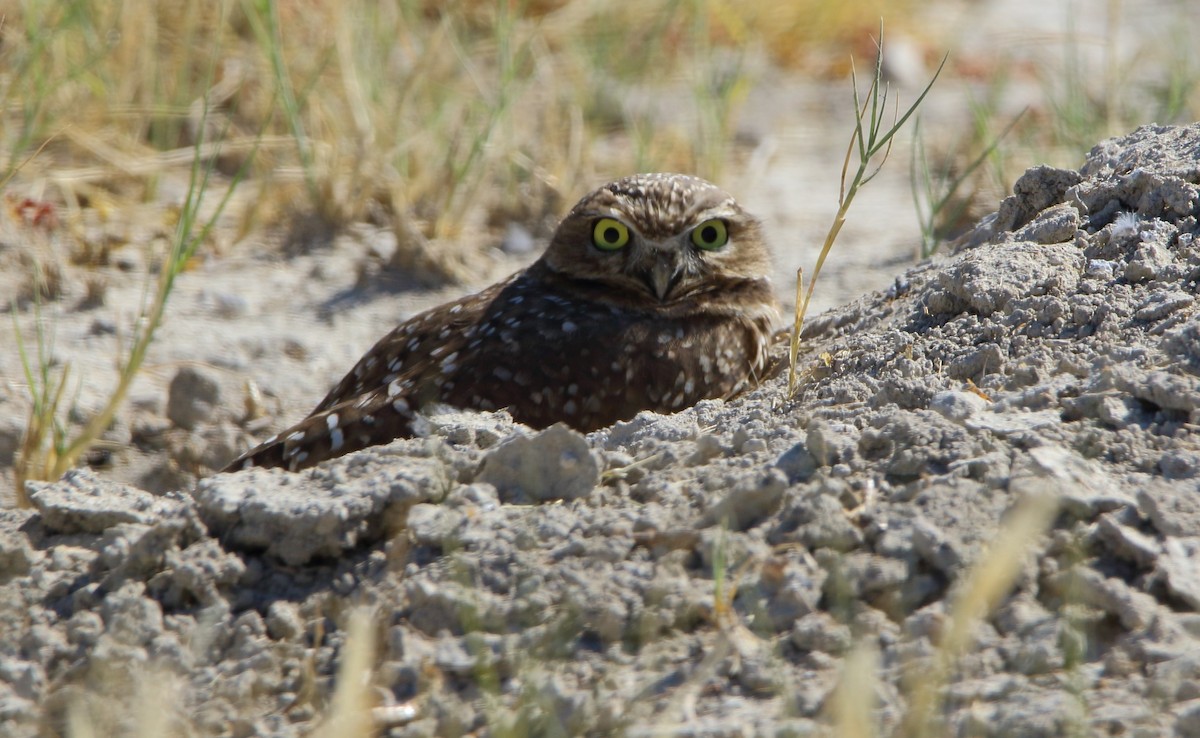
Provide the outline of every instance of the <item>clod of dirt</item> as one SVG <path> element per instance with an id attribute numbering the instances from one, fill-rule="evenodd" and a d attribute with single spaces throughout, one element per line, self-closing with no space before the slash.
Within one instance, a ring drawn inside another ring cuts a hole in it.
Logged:
<path id="1" fill-rule="evenodd" d="M 322 467 L 302 476 L 275 469 L 253 469 L 233 474 L 220 474 L 200 481 L 193 493 L 197 513 L 217 538 L 238 548 L 260 551 L 291 566 L 301 566 L 316 559 L 337 557 L 400 528 L 410 506 L 440 498 L 450 486 L 445 462 L 435 457 L 410 456 L 398 467 L 374 451 L 355 458 L 355 463 L 337 471 Z"/>
<path id="2" fill-rule="evenodd" d="M 182 501 L 181 496 L 161 497 L 124 485 L 104 481 L 87 470 L 71 470 L 57 483 L 37 482 L 26 483 L 30 499 L 39 514 L 39 522 L 47 530 L 63 534 L 80 533 L 99 533 L 121 524 L 153 524 L 165 518 L 179 516 L 191 503 Z"/>

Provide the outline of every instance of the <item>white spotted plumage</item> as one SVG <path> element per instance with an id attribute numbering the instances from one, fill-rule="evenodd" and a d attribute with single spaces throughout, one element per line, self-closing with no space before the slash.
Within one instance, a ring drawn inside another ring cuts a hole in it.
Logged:
<path id="1" fill-rule="evenodd" d="M 612 182 L 584 197 L 561 222 L 543 256 L 527 269 L 483 291 L 413 317 L 380 340 L 328 394 L 308 418 L 234 461 L 231 469 L 254 464 L 299 469 L 331 457 L 416 433 L 416 415 L 430 402 L 482 410 L 505 409 L 517 420 L 539 429 L 559 421 L 586 432 L 628 418 L 642 410 L 674 411 L 706 398 L 729 398 L 750 386 L 768 372 L 768 345 L 777 315 L 775 298 L 767 276 L 770 263 L 760 224 L 729 195 L 706 181 L 684 175 L 647 173 Z M 593 230 L 600 219 L 618 219 L 629 231 L 628 243 L 613 251 L 593 244 Z M 709 221 L 722 220 L 729 239 L 717 248 L 702 249 L 693 243 L 692 230 Z"/>

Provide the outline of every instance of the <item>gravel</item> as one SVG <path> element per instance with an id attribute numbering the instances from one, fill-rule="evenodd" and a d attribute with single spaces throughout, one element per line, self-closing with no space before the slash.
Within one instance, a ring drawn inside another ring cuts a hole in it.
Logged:
<path id="1" fill-rule="evenodd" d="M 473 731 L 533 735 L 798 736 L 820 730 L 845 656 L 868 644 L 879 654 L 873 718 L 892 731 L 911 707 L 913 676 L 928 673 L 972 568 L 989 563 L 990 543 L 1024 497 L 1052 497 L 1059 507 L 1047 532 L 1032 531 L 1012 588 L 973 629 L 973 643 L 950 668 L 937 718 L 946 734 L 1056 736 L 1067 732 L 1200 735 L 1200 352 L 1200 318 L 1193 299 L 1200 270 L 1200 130 L 1200 126 L 1144 128 L 1096 146 L 1079 172 L 1040 167 L 1023 174 L 1010 196 L 948 255 L 909 270 L 888 293 L 873 293 L 808 321 L 798 393 L 788 398 L 783 376 L 730 403 L 707 402 L 668 418 L 647 413 L 587 437 L 558 426 L 535 434 L 502 414 L 434 413 L 423 436 L 365 450 L 298 475 L 258 469 L 206 478 L 193 488 L 157 496 L 82 470 L 29 488 L 33 510 L 0 510 L 0 720 L 11 737 L 55 734 L 73 714 L 106 735 L 152 714 L 197 735 L 304 735 L 314 729 L 332 697 L 353 606 L 371 608 L 376 642 L 368 691 L 381 732 L 397 736 L 459 736 Z M 213 379 L 182 370 L 176 382 L 207 388 L 199 405 L 182 389 L 167 402 L 176 425 L 202 424 L 224 397 Z"/>

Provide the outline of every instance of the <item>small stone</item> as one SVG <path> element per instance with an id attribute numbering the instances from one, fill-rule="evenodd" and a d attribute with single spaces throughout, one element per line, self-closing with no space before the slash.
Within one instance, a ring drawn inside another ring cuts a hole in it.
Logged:
<path id="1" fill-rule="evenodd" d="M 1051 294 L 1069 294 L 1075 292 L 1083 266 L 1083 257 L 1073 244 L 1042 245 L 1018 243 L 1004 250 L 978 250 L 966 252 L 937 275 L 938 285 L 979 315 L 986 316 L 1008 309 L 1012 302 L 1024 297 Z"/>
<path id="2" fill-rule="evenodd" d="M 1190 306 L 1194 301 L 1194 297 L 1185 293 L 1174 291 L 1160 291 L 1152 295 L 1139 306 L 1133 316 L 1134 320 L 1145 321 L 1154 321 L 1159 320 L 1182 308 Z"/>
<path id="3" fill-rule="evenodd" d="M 8 683 L 20 698 L 36 701 L 42 699 L 46 684 L 46 675 L 44 669 L 38 664 L 28 661 L 13 659 L 5 659 L 0 662 L 0 681 Z"/>
<path id="4" fill-rule="evenodd" d="M 1166 536 L 1177 537 L 1194 536 L 1200 529 L 1200 486 L 1193 482 L 1158 482 L 1151 480 L 1137 492 L 1137 509 L 1151 524 L 1158 532 Z"/>
<path id="5" fill-rule="evenodd" d="M 1055 411 L 1021 412 L 980 412 L 966 419 L 965 424 L 968 429 L 979 431 L 984 430 L 1003 436 L 1021 435 L 1044 428 L 1059 426 L 1062 421 L 1061 412 Z"/>
<path id="6" fill-rule="evenodd" d="M 963 565 L 964 557 L 956 544 L 939 529 L 923 517 L 919 516 L 913 523 L 913 548 L 921 558 L 948 578 L 953 578 Z"/>
<path id="7" fill-rule="evenodd" d="M 434 504 L 423 503 L 415 505 L 409 510 L 406 526 L 413 541 L 419 545 L 440 548 L 445 547 L 447 540 L 452 538 L 466 520 L 466 516 L 457 510 Z"/>
<path id="8" fill-rule="evenodd" d="M 1173 712 L 1176 717 L 1175 728 L 1175 734 L 1181 738 L 1200 738 L 1200 699 L 1193 699 L 1175 706 Z"/>
<path id="9" fill-rule="evenodd" d="M 35 551 L 30 544 L 27 536 L 18 532 L 6 532 L 0 532 L 0 583 L 4 583 L 13 578 L 28 574 L 34 563 L 45 556 L 41 552 Z"/>
<path id="10" fill-rule="evenodd" d="M 490 510 L 497 508 L 500 503 L 496 490 L 493 486 L 485 483 L 475 483 L 457 487 L 447 495 L 444 504 L 449 507 L 469 509 Z"/>
<path id="11" fill-rule="evenodd" d="M 1132 501 L 1110 476 L 1104 473 L 1094 460 L 1084 458 L 1072 450 L 1060 446 L 1047 444 L 1033 448 L 1013 464 L 1009 489 L 1016 494 L 1032 496 L 1051 494 L 1057 495 L 1066 511 L 1080 519 L 1092 519 L 1101 513 L 1131 505 Z"/>
<path id="12" fill-rule="evenodd" d="M 992 621 L 999 632 L 1004 635 L 1015 635 L 1019 636 L 1042 623 L 1052 619 L 1054 615 L 1032 596 L 1027 593 L 1022 592 L 1002 603 L 993 616 Z"/>
<path id="13" fill-rule="evenodd" d="M 705 525 L 723 524 L 734 530 L 743 530 L 751 524 L 768 516 L 777 509 L 788 485 L 786 476 L 780 470 L 772 468 L 756 477 L 744 480 L 738 484 L 722 499 L 704 514 Z"/>
<path id="14" fill-rule="evenodd" d="M 183 519 L 190 517 L 190 505 L 181 499 L 156 496 L 135 488 L 101 479 L 85 468 L 68 471 L 59 482 L 27 482 L 31 502 L 41 515 L 42 523 L 48 530 L 63 533 L 99 533 L 121 524 L 153 525 L 162 520 Z"/>
<path id="15" fill-rule="evenodd" d="M 1169 702 L 1180 699 L 1180 691 L 1186 685 L 1200 680 L 1200 651 L 1194 650 L 1185 651 L 1172 658 L 1146 666 L 1147 676 L 1151 679 L 1150 693 L 1154 696 Z"/>
<path id="16" fill-rule="evenodd" d="M 1034 218 L 1030 223 L 1016 232 L 1015 236 L 1018 241 L 1029 241 L 1040 244 L 1055 244 L 1070 241 L 1074 238 L 1080 223 L 1080 217 L 1079 212 L 1073 204 L 1064 203 L 1047 209 Z"/>
<path id="17" fill-rule="evenodd" d="M 829 495 L 824 490 L 799 492 L 791 489 L 784 495 L 778 525 L 768 534 L 768 539 L 775 544 L 798 542 L 810 549 L 827 548 L 839 551 L 849 551 L 862 543 L 863 537 L 862 531 L 851 522 L 840 499 L 839 493 L 844 487 L 844 483 L 831 480 L 827 484 Z"/>
<path id="18" fill-rule="evenodd" d="M 1174 594 L 1194 609 L 1200 610 L 1200 545 L 1200 536 L 1187 538 L 1169 538 L 1164 542 L 1163 554 L 1158 557 L 1157 567 L 1165 576 L 1167 588 Z"/>
<path id="19" fill-rule="evenodd" d="M 912 572 L 905 562 L 868 553 L 857 551 L 842 555 L 838 560 L 828 556 L 822 562 L 831 572 L 825 584 L 826 598 L 843 596 L 847 594 L 854 597 L 867 597 L 889 593 L 896 593 L 911 577 Z"/>
<path id="20" fill-rule="evenodd" d="M 66 624 L 68 643 L 85 648 L 92 648 L 104 632 L 104 623 L 99 614 L 91 610 L 81 610 L 71 617 Z"/>
<path id="21" fill-rule="evenodd" d="M 249 305 L 245 297 L 239 294 L 222 291 L 212 293 L 211 298 L 214 312 L 220 318 L 231 320 L 243 317 L 248 313 Z"/>
<path id="22" fill-rule="evenodd" d="M 806 443 L 800 442 L 782 454 L 775 462 L 775 467 L 783 471 L 790 485 L 809 480 L 816 473 L 817 463 L 813 455 L 809 452 Z"/>
<path id="23" fill-rule="evenodd" d="M 1191 450 L 1181 449 L 1173 449 L 1164 453 L 1158 462 L 1158 466 L 1166 480 L 1180 480 L 1189 479 L 1200 476 L 1200 453 Z"/>
<path id="24" fill-rule="evenodd" d="M 1101 516 L 1098 522 L 1097 531 L 1100 539 L 1109 545 L 1115 553 L 1131 560 L 1140 565 L 1148 567 L 1154 563 L 1161 552 L 1161 547 L 1155 539 L 1122 522 L 1120 512 L 1111 512 Z"/>
<path id="25" fill-rule="evenodd" d="M 1163 350 L 1182 358 L 1192 366 L 1193 370 L 1200 365 L 1200 318 L 1194 315 L 1175 329 L 1165 333 L 1161 345 Z"/>
<path id="26" fill-rule="evenodd" d="M 103 317 L 95 317 L 89 329 L 89 334 L 95 336 L 115 335 L 118 329 L 116 323 L 109 318 Z"/>
<path id="27" fill-rule="evenodd" d="M 839 463 L 843 463 L 854 457 L 858 441 L 849 434 L 850 428 L 843 424 L 834 424 L 821 421 L 815 421 L 808 426 L 805 444 L 819 466 L 832 466 Z"/>
<path id="28" fill-rule="evenodd" d="M 142 254 L 142 250 L 137 248 L 128 247 L 124 248 L 120 248 L 113 253 L 112 258 L 113 263 L 120 271 L 133 273 L 145 270 L 145 260 Z"/>
<path id="29" fill-rule="evenodd" d="M 996 227 L 1001 230 L 1013 230 L 1026 225 L 1037 215 L 1051 206 L 1062 203 L 1068 189 L 1080 183 L 1083 178 L 1078 171 L 1058 169 L 1045 165 L 1029 168 L 1013 184 L 1013 194 L 1002 201 L 996 219 Z"/>
<path id="30" fill-rule="evenodd" d="M 826 573 L 810 554 L 805 552 L 798 555 L 790 554 L 785 557 L 768 557 L 759 572 L 758 585 L 759 591 L 764 597 L 766 613 L 775 632 L 782 632 L 793 626 L 797 619 L 818 612 Z"/>
<path id="31" fill-rule="evenodd" d="M 648 411 L 641 411 L 631 420 L 618 422 L 607 431 L 606 448 L 613 451 L 618 447 L 631 447 L 640 442 L 649 440 L 670 442 L 697 438 L 701 433 L 695 416 L 690 413 L 681 413 L 664 416 Z M 733 446 L 737 446 L 739 442 L 735 440 Z"/>
<path id="32" fill-rule="evenodd" d="M 219 474 L 200 480 L 191 494 L 198 513 L 211 534 L 227 548 L 262 550 L 292 566 L 300 566 L 315 558 L 336 557 L 362 544 L 377 541 L 403 522 L 410 506 L 440 496 L 449 485 L 446 465 L 439 459 L 400 455 L 406 444 L 402 440 L 391 446 L 373 447 L 357 453 L 353 463 L 343 469 L 315 468 L 303 476 L 290 474 L 278 469 L 253 468 L 234 474 Z"/>
<path id="33" fill-rule="evenodd" d="M 1127 629 L 1135 631 L 1145 628 L 1158 616 L 1160 608 L 1158 601 L 1151 595 L 1136 590 L 1124 581 L 1115 577 L 1106 577 L 1098 571 L 1084 566 L 1077 566 L 1052 576 L 1047 581 L 1077 599 L 1080 603 L 1092 606 L 1112 615 Z"/>
<path id="34" fill-rule="evenodd" d="M 265 623 L 268 634 L 276 640 L 293 640 L 298 638 L 304 633 L 305 625 L 299 609 L 294 603 L 282 600 L 277 600 L 269 606 Z"/>
<path id="35" fill-rule="evenodd" d="M 1172 256 L 1168 248 L 1154 240 L 1138 246 L 1133 256 L 1124 269 L 1123 276 L 1131 282 L 1141 282 L 1155 279 L 1161 271 L 1171 264 Z"/>
<path id="36" fill-rule="evenodd" d="M 507 502 L 530 501 L 570 500 L 584 496 L 595 488 L 600 478 L 600 463 L 592 453 L 587 441 L 581 434 L 560 423 L 531 436 L 515 436 L 486 455 L 477 481 L 494 485 L 502 500 Z"/>
<path id="37" fill-rule="evenodd" d="M 220 383 L 213 372 L 193 366 L 185 366 L 176 373 L 169 386 L 166 415 L 177 426 L 191 431 L 212 417 L 216 408 L 222 404 Z"/>
<path id="38" fill-rule="evenodd" d="M 903 623 L 905 634 L 911 638 L 922 638 L 935 643 L 941 638 L 947 619 L 945 602 L 935 602 L 911 614 Z"/>
<path id="39" fill-rule="evenodd" d="M 849 627 L 836 621 L 825 612 L 815 612 L 798 619 L 793 627 L 790 639 L 797 648 L 807 651 L 819 651 L 834 655 L 844 653 L 850 646 L 854 638 Z"/>
<path id="40" fill-rule="evenodd" d="M 695 445 L 695 450 L 686 462 L 691 465 L 701 465 L 706 463 L 712 459 L 725 453 L 725 448 L 719 436 L 709 433 L 705 433 L 696 438 Z"/>
<path id="41" fill-rule="evenodd" d="M 744 455 L 747 455 L 766 452 L 768 449 L 768 443 L 762 438 L 750 438 L 740 446 L 739 452 Z"/>
<path id="42" fill-rule="evenodd" d="M 1102 259 L 1090 259 L 1087 264 L 1086 272 L 1089 277 L 1097 278 L 1107 281 L 1114 278 L 1115 263 L 1111 261 Z"/>

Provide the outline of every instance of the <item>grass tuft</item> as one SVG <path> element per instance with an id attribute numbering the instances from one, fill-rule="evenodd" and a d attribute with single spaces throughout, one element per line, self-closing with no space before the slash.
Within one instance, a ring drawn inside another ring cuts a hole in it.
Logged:
<path id="1" fill-rule="evenodd" d="M 43 331 L 40 313 L 35 316 L 38 353 L 36 357 L 30 357 L 19 330 L 14 326 L 23 368 L 31 395 L 31 408 L 15 466 L 18 505 L 28 506 L 29 502 L 24 491 L 25 481 L 33 479 L 56 479 L 74 465 L 82 455 L 95 445 L 115 418 L 143 364 L 156 332 L 161 325 L 177 278 L 187 266 L 224 211 L 244 173 L 244 169 L 237 174 L 207 218 L 200 216 L 209 192 L 218 156 L 204 157 L 203 138 L 197 139 L 186 194 L 180 209 L 170 248 L 160 268 L 151 300 L 144 305 L 133 327 L 131 345 L 118 367 L 116 385 L 108 395 L 103 406 L 74 434 L 68 435 L 65 424 L 60 419 L 69 370 L 69 363 L 57 377 L 52 373 L 48 342 Z M 206 114 L 201 119 L 201 129 L 208 118 Z"/>
<path id="2" fill-rule="evenodd" d="M 910 160 L 910 176 L 914 206 L 920 226 L 922 240 L 918 256 L 923 259 L 933 255 L 942 242 L 943 224 L 962 222 L 970 199 L 958 197 L 961 189 L 975 174 L 978 169 L 993 156 L 1000 144 L 1018 123 L 1026 111 L 1022 111 L 1008 123 L 1004 129 L 989 142 L 977 156 L 956 172 L 952 170 L 953 156 L 948 160 L 947 164 L 935 172 L 931 167 L 924 141 L 920 134 L 920 119 L 914 120 L 912 149 Z"/>
<path id="3" fill-rule="evenodd" d="M 860 98 L 857 76 L 851 63 L 851 79 L 856 113 L 855 128 L 848 144 L 842 168 L 838 210 L 828 231 L 805 291 L 801 288 L 802 274 L 797 277 L 797 298 L 789 350 L 788 395 L 794 395 L 799 385 L 798 356 L 804 320 L 820 272 L 845 222 L 848 211 L 858 192 L 878 174 L 889 156 L 895 135 L 920 106 L 943 70 L 948 56 L 944 56 L 933 76 L 913 103 L 900 115 L 896 106 L 891 127 L 886 127 L 889 87 L 883 80 L 883 28 L 881 22 L 874 73 L 865 95 Z M 847 183 L 847 177 L 853 155 L 859 163 Z"/>

